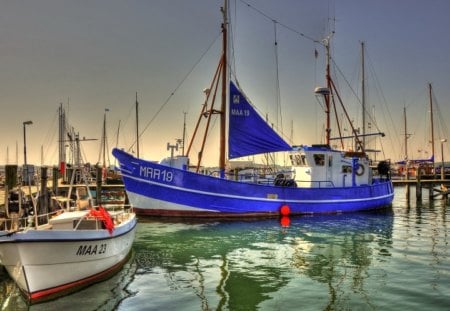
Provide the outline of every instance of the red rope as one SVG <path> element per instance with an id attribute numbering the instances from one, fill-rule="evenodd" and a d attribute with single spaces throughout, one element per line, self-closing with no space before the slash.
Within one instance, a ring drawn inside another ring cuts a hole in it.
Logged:
<path id="1" fill-rule="evenodd" d="M 102 220 L 104 224 L 106 229 L 108 230 L 111 235 L 114 229 L 114 224 L 110 215 L 104 208 L 100 206 L 98 209 L 99 210 L 93 209 L 91 209 L 88 215 L 97 219 Z"/>

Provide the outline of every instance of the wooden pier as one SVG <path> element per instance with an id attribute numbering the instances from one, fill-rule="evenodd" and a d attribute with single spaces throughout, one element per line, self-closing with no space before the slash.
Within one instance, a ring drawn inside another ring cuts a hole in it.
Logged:
<path id="1" fill-rule="evenodd" d="M 423 188 L 428 189 L 429 197 L 431 199 L 438 197 L 442 197 L 444 199 L 448 199 L 450 184 L 450 179 L 422 179 L 404 179 L 392 180 L 394 186 L 408 186 L 407 191 L 409 194 L 409 186 L 415 186 L 416 190 L 416 198 L 421 200 L 422 196 Z"/>

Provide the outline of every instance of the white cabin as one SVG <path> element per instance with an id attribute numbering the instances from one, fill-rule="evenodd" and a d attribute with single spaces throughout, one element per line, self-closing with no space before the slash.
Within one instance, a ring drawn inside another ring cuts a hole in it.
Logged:
<path id="1" fill-rule="evenodd" d="M 351 153 L 335 150 L 326 145 L 314 145 L 312 146 L 296 146 L 290 154 L 290 157 L 294 173 L 294 179 L 298 187 L 349 187 L 372 183 L 372 174 L 368 159 L 363 153 Z"/>

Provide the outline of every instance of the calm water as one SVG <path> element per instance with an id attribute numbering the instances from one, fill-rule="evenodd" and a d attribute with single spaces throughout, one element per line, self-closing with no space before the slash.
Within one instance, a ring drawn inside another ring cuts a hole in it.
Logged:
<path id="1" fill-rule="evenodd" d="M 14 283 L 9 279 L 4 270 L 0 270 L 0 310 L 231 310 L 450 310 L 450 262 L 449 245 L 450 208 L 441 199 L 429 203 L 426 192 L 422 203 L 416 203 L 412 191 L 410 205 L 406 201 L 405 188 L 397 186 L 395 199 L 392 209 L 382 212 L 290 218 L 290 227 L 282 227 L 279 219 L 239 222 L 164 222 L 140 218 L 133 257 L 120 273 L 108 280 L 71 295 L 46 303 L 27 307 Z"/>

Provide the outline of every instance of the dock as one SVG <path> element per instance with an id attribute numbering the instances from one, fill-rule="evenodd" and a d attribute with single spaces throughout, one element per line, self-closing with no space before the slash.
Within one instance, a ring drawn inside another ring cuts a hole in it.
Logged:
<path id="1" fill-rule="evenodd" d="M 448 199 L 450 184 L 450 179 L 417 179 L 394 179 L 392 180 L 394 187 L 399 186 L 407 186 L 407 190 L 409 194 L 409 186 L 416 186 L 416 195 L 417 199 L 421 199 L 422 195 L 423 189 L 428 189 L 429 198 L 441 197 L 445 199 Z"/>

